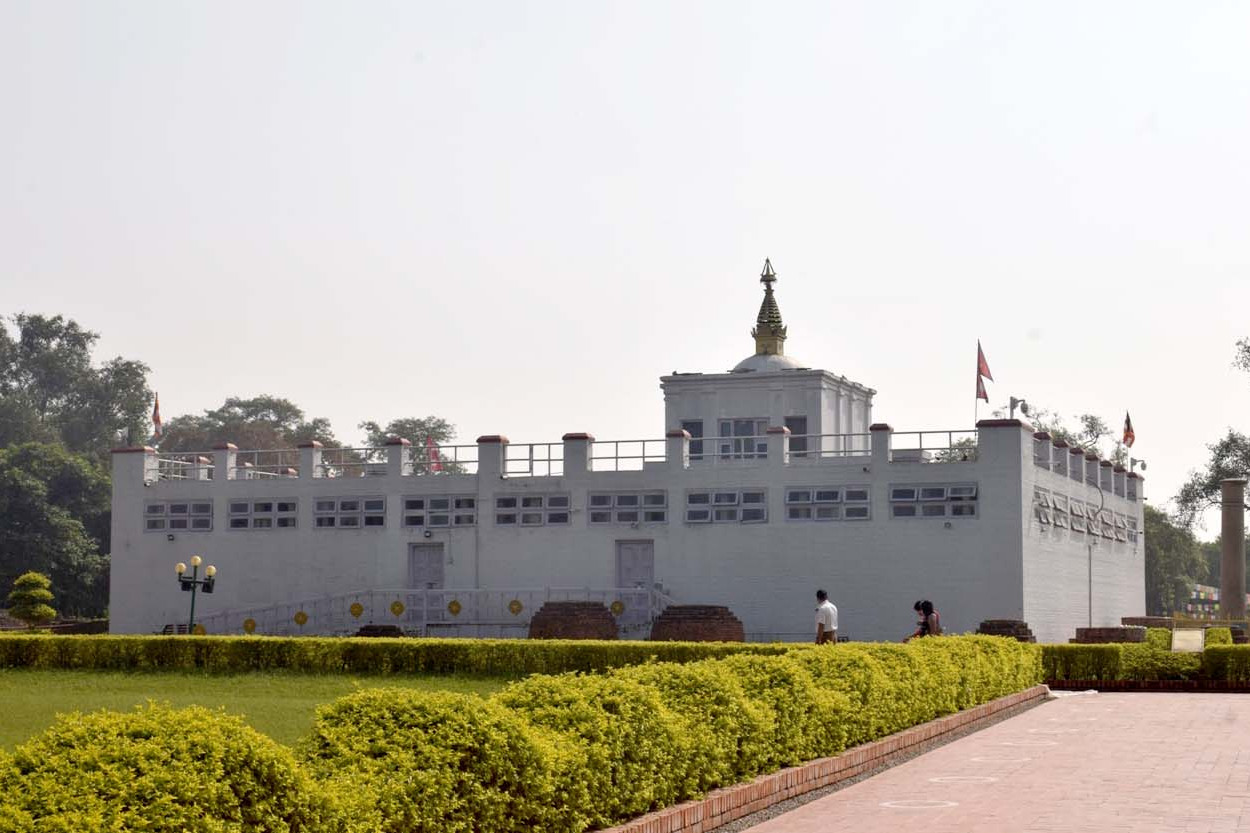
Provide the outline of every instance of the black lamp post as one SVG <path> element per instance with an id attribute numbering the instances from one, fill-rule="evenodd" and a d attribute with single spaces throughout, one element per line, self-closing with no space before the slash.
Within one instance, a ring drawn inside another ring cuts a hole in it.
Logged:
<path id="1" fill-rule="evenodd" d="M 203 592 L 210 595 L 214 590 L 216 570 L 215 566 L 210 565 L 205 568 L 205 578 L 199 578 L 198 573 L 202 560 L 199 554 L 191 557 L 192 577 L 186 577 L 187 564 L 180 562 L 176 565 L 178 580 L 182 591 L 191 593 L 190 616 L 188 626 L 188 636 L 194 633 L 194 617 L 196 593 L 201 587 Z"/>

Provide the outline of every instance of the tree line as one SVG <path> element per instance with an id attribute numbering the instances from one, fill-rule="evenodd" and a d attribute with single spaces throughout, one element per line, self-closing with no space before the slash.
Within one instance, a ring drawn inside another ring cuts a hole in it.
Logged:
<path id="1" fill-rule="evenodd" d="M 150 368 L 141 361 L 119 357 L 95 362 L 93 354 L 100 335 L 63 316 L 19 314 L 0 320 L 0 588 L 8 588 L 24 573 L 35 572 L 50 576 L 61 614 L 92 616 L 106 613 L 111 514 L 110 450 L 120 445 L 140 445 L 152 441 Z M 241 448 L 265 449 L 288 448 L 315 439 L 328 448 L 343 448 L 325 417 L 308 417 L 294 402 L 277 396 L 229 397 L 219 408 L 176 416 L 166 421 L 160 444 L 161 452 L 201 451 L 221 442 L 232 442 Z M 444 446 L 454 438 L 456 428 L 445 419 L 433 416 L 360 422 L 364 445 L 382 445 L 391 435 Z M 418 469 L 430 463 L 419 453 L 413 460 Z"/>

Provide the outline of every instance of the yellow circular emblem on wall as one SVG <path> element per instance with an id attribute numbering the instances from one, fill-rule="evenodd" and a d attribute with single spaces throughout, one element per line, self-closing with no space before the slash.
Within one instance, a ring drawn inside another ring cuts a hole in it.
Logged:
<path id="1" fill-rule="evenodd" d="M 295 623 L 301 627 L 307 623 L 309 617 L 304 611 L 300 610 L 295 613 L 293 619 Z"/>
<path id="2" fill-rule="evenodd" d="M 250 618 L 245 619 L 242 625 L 244 631 L 248 634 L 253 634 L 256 628 L 256 623 L 254 619 L 249 617 Z"/>
<path id="3" fill-rule="evenodd" d="M 405 610 L 404 604 L 401 601 L 397 600 L 390 604 L 390 611 L 397 617 L 402 616 Z"/>
<path id="4" fill-rule="evenodd" d="M 611 603 L 610 608 L 611 613 L 616 616 L 620 616 L 625 610 L 625 606 L 622 601 L 616 600 Z"/>
<path id="5" fill-rule="evenodd" d="M 198 624 L 194 626 L 193 631 L 192 631 L 194 635 L 206 635 L 206 630 L 202 624 Z"/>
<path id="6" fill-rule="evenodd" d="M 514 599 L 509 602 L 508 609 L 514 615 L 519 615 L 523 609 L 523 605 L 518 599 Z"/>
<path id="7" fill-rule="evenodd" d="M 364 610 L 363 605 L 359 602 L 354 602 L 349 606 L 349 611 L 353 618 L 358 618 L 362 615 Z"/>
<path id="8" fill-rule="evenodd" d="M 450 614 L 454 616 L 458 616 L 462 609 L 461 603 L 458 600 L 454 599 L 448 603 L 447 609 Z"/>

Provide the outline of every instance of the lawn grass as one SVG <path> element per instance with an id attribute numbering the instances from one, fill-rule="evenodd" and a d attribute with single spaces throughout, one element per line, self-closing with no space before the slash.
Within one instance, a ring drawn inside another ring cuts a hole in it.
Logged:
<path id="1" fill-rule="evenodd" d="M 228 712 L 241 715 L 251 726 L 281 743 L 292 745 L 311 727 L 316 707 L 361 688 L 389 686 L 488 695 L 505 685 L 506 679 L 463 676 L 405 675 L 384 676 L 312 675 L 279 672 L 232 675 L 211 675 L 184 673 L 135 673 L 92 671 L 0 670 L 0 748 L 8 751 L 52 724 L 57 714 L 76 711 L 128 710 L 149 700 L 166 701 L 177 707 L 195 704 L 215 708 L 223 705 Z"/>

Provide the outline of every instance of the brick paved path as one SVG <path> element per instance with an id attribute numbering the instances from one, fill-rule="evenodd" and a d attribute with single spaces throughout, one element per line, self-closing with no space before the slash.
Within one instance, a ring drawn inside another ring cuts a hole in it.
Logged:
<path id="1" fill-rule="evenodd" d="M 1250 694 L 1114 693 L 1066 696 L 958 740 L 859 783 L 751 828 L 751 833 L 828 833 L 914 830 L 920 833 L 1052 833 L 1093 833 L 1178 831 L 1182 833 L 1250 833 Z"/>

